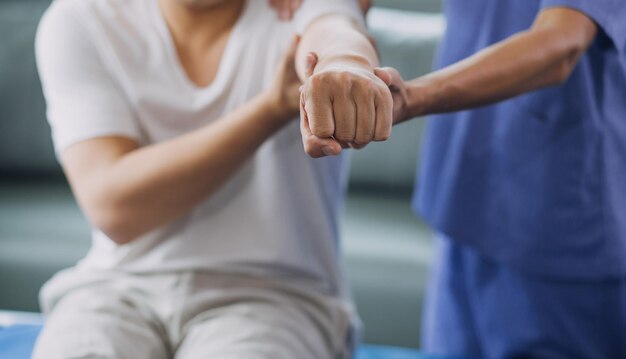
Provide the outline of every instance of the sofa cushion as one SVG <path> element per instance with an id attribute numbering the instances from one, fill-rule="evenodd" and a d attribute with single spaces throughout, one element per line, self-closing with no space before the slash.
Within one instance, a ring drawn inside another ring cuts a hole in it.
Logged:
<path id="1" fill-rule="evenodd" d="M 78 208 L 66 183 L 62 181 L 0 181 L 0 257 L 0 308 L 27 311 L 38 311 L 38 290 L 55 272 L 73 265 L 85 254 L 90 244 L 90 233 L 89 226 Z"/>
<path id="2" fill-rule="evenodd" d="M 392 8 L 395 9 L 407 10 L 419 12 L 431 12 L 436 13 L 441 12 L 442 8 L 442 0 L 374 0 L 373 3 L 375 6 Z"/>
<path id="3" fill-rule="evenodd" d="M 408 195 L 360 192 L 353 191 L 349 194 L 345 211 L 342 221 L 342 235 L 345 267 L 359 313 L 364 324 L 363 339 L 368 343 L 409 347 L 419 347 L 423 300 L 429 269 L 434 248 L 430 229 L 416 218 L 412 212 Z"/>
<path id="4" fill-rule="evenodd" d="M 36 68 L 34 54 L 34 39 L 37 26 L 40 17 L 48 6 L 48 1 L 13 0 L 15 1 L 0 1 L 0 50 L 0 173 L 50 173 L 61 174 L 53 153 L 49 127 L 45 118 L 45 105 Z"/>

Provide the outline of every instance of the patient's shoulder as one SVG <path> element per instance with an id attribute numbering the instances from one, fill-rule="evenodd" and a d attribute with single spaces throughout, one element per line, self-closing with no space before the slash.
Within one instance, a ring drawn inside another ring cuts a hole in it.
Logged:
<path id="1" fill-rule="evenodd" d="M 150 21 L 151 9 L 150 4 L 152 0 L 148 1 L 142 0 L 54 0 L 44 14 L 40 23 L 40 29 L 42 26 L 48 30 L 53 31 L 63 29 L 68 29 L 74 31 L 85 31 L 91 34 L 94 32 L 110 32 L 111 29 L 123 29 L 127 36 L 135 35 L 127 29 L 131 27 L 145 26 Z"/>

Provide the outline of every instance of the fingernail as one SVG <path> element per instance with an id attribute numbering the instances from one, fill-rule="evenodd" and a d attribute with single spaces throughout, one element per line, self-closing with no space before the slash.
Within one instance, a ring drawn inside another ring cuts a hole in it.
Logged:
<path id="1" fill-rule="evenodd" d="M 335 155 L 334 152 L 331 147 L 327 146 L 325 146 L 322 148 L 322 152 L 327 156 L 333 156 Z"/>
<path id="2" fill-rule="evenodd" d="M 290 16 L 290 12 L 287 10 L 281 10 L 280 13 L 280 18 L 283 20 L 289 20 Z"/>

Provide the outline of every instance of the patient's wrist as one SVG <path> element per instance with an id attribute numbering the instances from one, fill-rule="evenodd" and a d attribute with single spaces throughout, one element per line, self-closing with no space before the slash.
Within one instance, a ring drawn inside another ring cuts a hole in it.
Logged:
<path id="1" fill-rule="evenodd" d="M 281 125 L 297 116 L 297 112 L 285 105 L 283 100 L 280 95 L 271 90 L 267 90 L 257 96 L 258 104 L 258 111 L 273 124 Z"/>
<path id="2" fill-rule="evenodd" d="M 320 58 L 315 68 L 315 73 L 333 69 L 356 69 L 373 73 L 374 66 L 368 58 L 364 56 L 355 54 L 343 54 L 339 55 L 336 55 Z"/>

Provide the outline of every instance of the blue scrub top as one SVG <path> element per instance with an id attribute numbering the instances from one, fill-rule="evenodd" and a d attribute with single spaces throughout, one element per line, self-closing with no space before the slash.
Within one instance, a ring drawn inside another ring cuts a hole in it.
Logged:
<path id="1" fill-rule="evenodd" d="M 452 114 L 433 116 L 429 121 L 417 192 L 414 198 L 414 206 L 433 227 L 456 241 L 473 247 L 494 260 L 543 277 L 595 279 L 626 275 L 626 0 L 448 0 L 446 9 L 448 29 L 439 52 L 438 67 L 454 63 L 514 34 L 529 29 L 541 9 L 558 6 L 573 8 L 585 13 L 599 25 L 600 33 L 567 82 L 561 86 L 535 92 L 492 106 Z"/>

